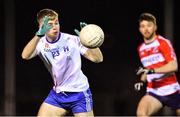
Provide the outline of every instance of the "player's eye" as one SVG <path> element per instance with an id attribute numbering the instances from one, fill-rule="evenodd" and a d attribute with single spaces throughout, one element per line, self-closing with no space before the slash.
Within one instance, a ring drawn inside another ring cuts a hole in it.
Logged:
<path id="1" fill-rule="evenodd" d="M 56 22 L 55 25 L 59 25 L 59 22 Z"/>
<path id="2" fill-rule="evenodd" d="M 52 23 L 48 23 L 49 26 L 53 26 L 53 24 Z"/>

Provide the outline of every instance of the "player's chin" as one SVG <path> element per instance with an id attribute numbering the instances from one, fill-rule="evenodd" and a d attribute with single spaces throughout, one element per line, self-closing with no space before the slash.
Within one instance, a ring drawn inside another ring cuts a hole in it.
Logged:
<path id="1" fill-rule="evenodd" d="M 57 37 L 59 34 L 59 32 L 53 32 L 55 33 L 51 33 L 49 36 L 53 38 L 53 37 Z"/>
<path id="2" fill-rule="evenodd" d="M 151 35 L 149 34 L 144 34 L 144 36 L 143 34 L 144 38 L 149 39 Z"/>

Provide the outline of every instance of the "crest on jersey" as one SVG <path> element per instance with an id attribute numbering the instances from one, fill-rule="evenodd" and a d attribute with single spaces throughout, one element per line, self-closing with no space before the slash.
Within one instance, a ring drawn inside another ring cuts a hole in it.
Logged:
<path id="1" fill-rule="evenodd" d="M 158 53 L 159 52 L 158 47 L 154 47 L 152 52 L 154 53 Z"/>
<path id="2" fill-rule="evenodd" d="M 47 43 L 45 43 L 45 48 L 49 48 L 49 44 Z"/>

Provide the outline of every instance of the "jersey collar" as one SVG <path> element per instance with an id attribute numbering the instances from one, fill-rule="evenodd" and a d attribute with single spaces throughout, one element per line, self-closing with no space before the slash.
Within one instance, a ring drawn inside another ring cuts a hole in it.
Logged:
<path id="1" fill-rule="evenodd" d="M 46 36 L 46 40 L 47 42 L 52 44 L 57 42 L 60 38 L 61 36 L 61 32 L 59 32 L 58 38 L 54 41 L 50 42 L 50 40 L 49 42 Z"/>

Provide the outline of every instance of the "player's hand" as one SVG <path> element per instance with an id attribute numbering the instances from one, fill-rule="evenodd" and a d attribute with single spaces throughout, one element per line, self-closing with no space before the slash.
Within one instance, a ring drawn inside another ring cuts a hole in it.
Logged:
<path id="1" fill-rule="evenodd" d="M 80 27 L 81 29 L 88 24 L 84 22 L 80 22 Z M 74 29 L 75 33 L 79 36 L 80 32 L 78 29 Z"/>
<path id="2" fill-rule="evenodd" d="M 140 81 L 134 84 L 134 88 L 136 91 L 140 91 L 144 85 L 144 82 L 142 81 Z"/>
<path id="3" fill-rule="evenodd" d="M 45 16 L 43 19 L 42 24 L 39 29 L 36 33 L 37 36 L 40 37 L 44 36 L 46 32 L 50 30 L 50 29 L 53 27 L 49 25 L 48 22 L 50 19 L 49 17 Z"/>
<path id="4" fill-rule="evenodd" d="M 136 71 L 136 75 L 139 75 L 143 73 L 146 74 L 151 74 L 155 73 L 154 69 L 148 69 L 143 67 L 139 67 Z"/>

